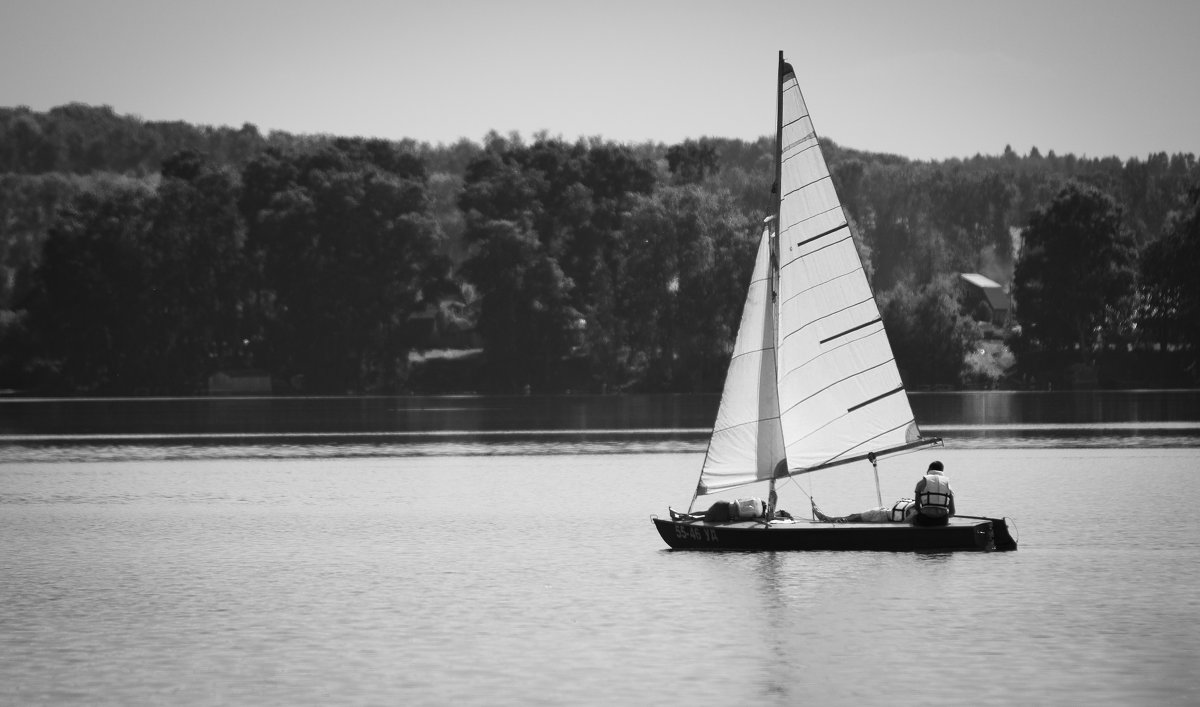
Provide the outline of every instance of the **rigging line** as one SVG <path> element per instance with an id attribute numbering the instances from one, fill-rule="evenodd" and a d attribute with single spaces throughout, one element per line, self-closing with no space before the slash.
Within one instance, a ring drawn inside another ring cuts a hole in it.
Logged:
<path id="1" fill-rule="evenodd" d="M 885 366 L 894 361 L 894 357 L 877 364 L 860 370 L 850 375 L 831 383 L 796 402 L 785 410 L 780 410 L 780 417 L 785 414 L 823 392 L 839 384 L 857 377 L 875 369 Z M 859 405 L 846 411 L 849 413 L 863 405 Z M 793 369 L 793 372 L 800 369 Z M 786 379 L 790 373 L 784 377 Z M 900 390 L 904 390 L 901 386 Z"/>
<path id="2" fill-rule="evenodd" d="M 810 493 L 806 492 L 796 479 L 796 475 L 790 475 L 790 474 L 786 477 L 793 482 L 803 495 L 804 495 L 811 501 L 813 501 L 813 497 Z"/>
<path id="3" fill-rule="evenodd" d="M 780 419 L 778 415 L 756 419 L 741 423 L 739 423 L 718 429 L 714 427 L 712 434 L 715 435 L 719 433 L 750 425 L 758 424 L 767 421 Z"/>
<path id="4" fill-rule="evenodd" d="M 826 249 L 842 244 L 848 240 L 852 241 L 852 237 L 849 231 L 845 237 L 831 243 L 826 244 L 820 247 L 804 253 L 799 254 L 784 263 L 781 267 L 792 267 L 797 261 L 808 258 Z M 860 262 L 860 268 L 861 270 L 861 259 Z"/>

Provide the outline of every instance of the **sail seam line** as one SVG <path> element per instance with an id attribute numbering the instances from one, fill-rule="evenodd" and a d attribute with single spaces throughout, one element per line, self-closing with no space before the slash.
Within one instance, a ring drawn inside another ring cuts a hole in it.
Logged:
<path id="1" fill-rule="evenodd" d="M 797 401 L 786 409 L 781 411 L 781 416 L 823 392 L 839 384 L 852 379 L 867 372 L 882 367 L 895 360 L 890 358 L 873 366 L 863 369 L 843 378 L 833 382 L 823 388 L 819 389 L 802 399 Z M 852 408 L 849 412 L 856 408 Z"/>
<path id="2" fill-rule="evenodd" d="M 804 218 L 789 225 L 784 231 L 790 230 L 791 228 L 831 212 L 843 208 L 840 203 L 823 211 L 812 214 Z"/>
<path id="3" fill-rule="evenodd" d="M 852 240 L 852 236 L 848 233 L 846 237 L 812 250 L 806 253 L 797 256 L 789 260 L 781 266 L 781 270 L 784 267 L 789 267 L 799 259 L 811 256 L 823 250 L 840 244 L 848 240 Z M 862 270 L 861 266 L 856 270 Z"/>
<path id="4" fill-rule="evenodd" d="M 845 347 L 878 335 L 886 331 L 881 328 L 858 338 L 840 343 L 834 346 L 821 351 L 816 355 L 809 359 L 797 365 L 783 376 L 780 380 L 781 383 L 796 373 L 802 370 L 817 360 L 835 352 Z M 894 356 L 889 361 L 894 360 Z"/>
<path id="5" fill-rule="evenodd" d="M 782 128 L 786 128 L 810 116 L 806 112 L 806 114 L 800 116 L 782 125 Z"/>
<path id="6" fill-rule="evenodd" d="M 810 132 L 804 136 L 788 144 L 781 152 L 787 152 L 802 143 L 809 140 L 813 140 L 813 144 L 793 153 L 781 158 L 781 163 L 804 154 L 806 152 L 819 146 L 815 132 Z"/>
<path id="7" fill-rule="evenodd" d="M 843 209 L 840 203 L 830 208 L 825 210 L 811 215 L 790 224 L 785 228 L 782 229 L 782 233 L 786 234 L 788 232 L 793 228 L 801 225 L 811 220 L 837 210 Z"/>
<path id="8" fill-rule="evenodd" d="M 827 174 L 822 177 L 800 186 L 790 191 L 780 199 L 785 199 L 800 191 L 816 184 L 827 179 L 832 179 L 831 174 Z"/>
<path id="9" fill-rule="evenodd" d="M 873 301 L 873 297 L 868 298 L 851 304 L 822 316 L 814 319 L 804 324 L 800 327 L 784 336 L 784 340 L 801 331 L 811 325 L 816 323 L 821 320 L 848 310 L 854 307 Z"/>
<path id="10" fill-rule="evenodd" d="M 833 282 L 853 275 L 861 271 L 861 267 L 833 277 L 827 280 L 815 284 L 806 288 L 798 290 L 792 295 L 785 300 L 785 303 L 799 296 Z"/>
<path id="11" fill-rule="evenodd" d="M 849 454 L 855 450 L 861 448 L 872 441 L 906 427 L 915 422 L 915 419 L 911 418 L 902 424 L 888 430 L 886 430 L 848 449 L 846 449 L 818 464 L 803 468 L 804 471 L 814 471 L 830 465 L 840 458 Z"/>
<path id="12" fill-rule="evenodd" d="M 915 423 L 915 418 L 911 418 L 901 424 L 888 430 L 883 431 L 867 440 L 861 442 L 855 446 L 845 450 L 835 457 L 826 461 L 828 462 L 850 453 L 865 446 L 874 440 L 904 428 Z"/>

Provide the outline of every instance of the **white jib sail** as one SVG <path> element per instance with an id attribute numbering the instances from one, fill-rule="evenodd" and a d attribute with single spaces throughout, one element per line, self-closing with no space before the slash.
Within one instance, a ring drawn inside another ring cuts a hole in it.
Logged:
<path id="1" fill-rule="evenodd" d="M 776 386 L 775 321 L 771 292 L 770 243 L 771 237 L 769 227 L 762 236 L 710 444 L 701 473 L 698 495 L 771 478 L 776 466 L 785 456 L 779 416 L 779 404 Z"/>
<path id="2" fill-rule="evenodd" d="M 780 266 L 778 344 L 779 402 L 789 473 L 802 473 L 846 458 L 908 444 L 920 437 L 881 319 L 794 73 L 786 63 L 781 69 L 782 108 L 779 247 Z"/>

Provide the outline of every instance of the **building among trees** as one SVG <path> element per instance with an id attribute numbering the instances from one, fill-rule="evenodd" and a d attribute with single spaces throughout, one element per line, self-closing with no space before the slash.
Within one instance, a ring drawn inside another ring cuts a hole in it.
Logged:
<path id="1" fill-rule="evenodd" d="M 1004 328 L 1008 323 L 1011 309 L 1009 295 L 1004 286 L 978 273 L 960 273 L 960 281 L 963 287 L 963 305 L 976 321 L 988 323 L 996 327 Z"/>

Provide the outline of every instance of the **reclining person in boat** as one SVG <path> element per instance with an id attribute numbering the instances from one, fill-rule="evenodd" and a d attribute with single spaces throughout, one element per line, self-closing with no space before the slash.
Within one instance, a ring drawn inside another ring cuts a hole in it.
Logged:
<path id="1" fill-rule="evenodd" d="M 744 498 L 731 501 L 716 501 L 703 515 L 703 520 L 711 522 L 732 522 L 750 520 L 764 520 L 768 508 L 767 503 L 758 498 Z M 792 519 L 792 515 L 786 511 L 776 509 L 774 518 Z"/>
<path id="2" fill-rule="evenodd" d="M 948 480 L 943 473 L 943 464 L 939 461 L 934 461 L 930 465 L 924 477 L 917 483 L 914 493 L 916 501 L 916 513 L 913 518 L 913 524 L 921 526 L 939 526 L 948 524 L 950 518 L 955 515 L 954 497 Z"/>
<path id="3" fill-rule="evenodd" d="M 903 523 L 911 521 L 917 512 L 915 500 L 909 499 L 900 499 L 890 507 L 884 506 L 874 508 L 844 516 L 829 516 L 821 512 L 814 502 L 812 502 L 812 511 L 815 518 L 823 522 L 840 523 Z"/>

